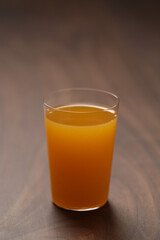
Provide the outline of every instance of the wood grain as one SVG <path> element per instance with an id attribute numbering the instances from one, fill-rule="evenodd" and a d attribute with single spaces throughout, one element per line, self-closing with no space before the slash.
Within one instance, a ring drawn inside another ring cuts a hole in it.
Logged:
<path id="1" fill-rule="evenodd" d="M 62 240 L 82 239 L 87 240 L 144 240 L 160 240 L 160 126 L 159 122 L 160 116 L 159 106 L 160 100 L 160 46 L 159 5 L 153 2 L 143 4 L 113 1 L 76 1 L 34 1 L 6 1 L 1 1 L 0 8 L 0 240 L 45 240 L 49 239 Z M 99 210 L 92 212 L 71 212 L 62 210 L 51 204 L 47 156 L 42 104 L 42 97 L 47 91 L 67 87 L 88 87 L 104 89 L 116 93 L 121 99 L 111 181 L 109 203 Z"/>

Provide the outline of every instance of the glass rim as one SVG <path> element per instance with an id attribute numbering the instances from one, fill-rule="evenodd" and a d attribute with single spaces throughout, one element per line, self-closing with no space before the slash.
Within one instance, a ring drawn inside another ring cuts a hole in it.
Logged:
<path id="1" fill-rule="evenodd" d="M 59 108 L 57 110 L 57 106 L 53 106 L 47 103 L 46 99 L 51 95 L 58 93 L 70 91 L 87 91 L 101 93 L 107 94 L 115 98 L 116 102 L 113 106 L 106 107 L 106 108 L 102 106 L 102 109 L 106 110 L 107 109 L 113 109 L 119 106 L 120 101 L 119 97 L 115 94 L 111 92 L 104 90 L 100 89 L 88 88 L 63 88 L 65 89 L 60 89 L 53 91 L 51 91 L 47 94 L 43 96 L 43 106 L 51 109 L 56 109 L 56 111 L 66 112 L 70 112 L 77 113 L 76 111 L 69 111 Z M 96 112 L 98 111 L 93 111 Z M 92 112 L 87 112 L 90 113 Z M 87 113 L 86 111 L 85 113 Z M 75 105 L 76 107 L 76 104 Z"/>

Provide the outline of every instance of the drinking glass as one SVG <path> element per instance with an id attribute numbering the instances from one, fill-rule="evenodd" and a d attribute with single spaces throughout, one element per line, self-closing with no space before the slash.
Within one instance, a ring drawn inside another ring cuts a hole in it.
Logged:
<path id="1" fill-rule="evenodd" d="M 54 204 L 62 208 L 67 209 L 81 211 L 97 209 L 102 206 L 107 202 L 108 198 L 112 161 L 118 110 L 119 104 L 119 99 L 115 94 L 102 90 L 90 89 L 75 88 L 71 89 L 64 89 L 53 92 L 44 97 L 44 113 L 48 151 L 52 200 Z"/>

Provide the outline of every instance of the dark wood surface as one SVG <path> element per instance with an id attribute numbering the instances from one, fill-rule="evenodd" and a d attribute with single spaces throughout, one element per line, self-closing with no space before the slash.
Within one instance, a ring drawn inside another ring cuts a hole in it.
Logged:
<path id="1" fill-rule="evenodd" d="M 160 240 L 160 235 L 160 108 L 160 46 L 159 7 L 157 3 L 132 3 L 117 1 L 40 1 L 7 1 L 0 2 L 0 240 L 45 240 L 49 239 L 66 240 L 108 240 Z M 106 206 L 96 211 L 90 212 L 71 212 L 60 209 L 52 205 L 50 192 L 47 155 L 42 103 L 42 97 L 47 91 L 68 87 L 88 87 L 104 89 L 113 92 L 121 98 L 113 163 L 109 202 Z"/>

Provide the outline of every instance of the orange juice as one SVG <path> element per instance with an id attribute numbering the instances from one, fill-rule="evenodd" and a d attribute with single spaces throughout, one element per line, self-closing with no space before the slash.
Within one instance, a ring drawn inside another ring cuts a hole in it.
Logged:
<path id="1" fill-rule="evenodd" d="M 52 109 L 45 110 L 45 118 L 49 160 L 51 184 L 52 199 L 55 204 L 61 207 L 71 209 L 89 209 L 96 208 L 103 205 L 107 202 L 108 196 L 110 178 L 112 158 L 113 151 L 117 117 L 115 112 L 104 107 L 89 105 L 66 105 L 64 106 L 58 106 Z"/>

